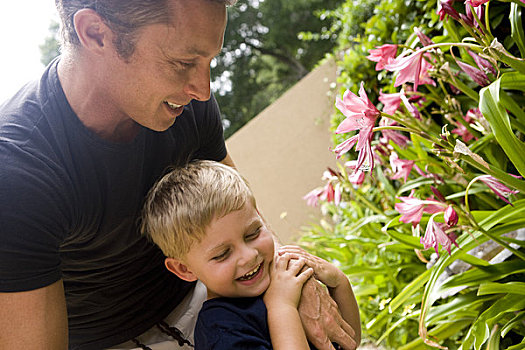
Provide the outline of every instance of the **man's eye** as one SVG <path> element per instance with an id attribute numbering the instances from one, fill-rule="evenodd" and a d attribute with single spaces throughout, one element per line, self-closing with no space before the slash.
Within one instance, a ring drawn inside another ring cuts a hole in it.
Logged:
<path id="1" fill-rule="evenodd" d="M 180 61 L 176 61 L 176 65 L 180 68 L 181 68 L 185 69 L 190 68 L 194 66 L 194 63 L 192 62 Z"/>

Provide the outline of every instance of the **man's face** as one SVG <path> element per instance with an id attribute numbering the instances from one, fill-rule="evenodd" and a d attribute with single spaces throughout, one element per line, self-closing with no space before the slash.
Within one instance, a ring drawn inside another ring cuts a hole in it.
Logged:
<path id="1" fill-rule="evenodd" d="M 221 218 L 215 218 L 206 230 L 206 234 L 202 241 L 194 244 L 184 259 L 187 266 L 208 288 L 208 297 L 212 298 L 220 296 L 227 297 L 253 297 L 261 295 L 268 287 L 270 282 L 269 265 L 273 261 L 274 249 L 274 242 L 272 234 L 266 226 L 253 206 L 248 202 L 242 209 L 232 212 Z"/>
<path id="2" fill-rule="evenodd" d="M 101 94 L 109 109 L 108 113 L 123 121 L 130 117 L 139 124 L 157 131 L 163 131 L 170 127 L 182 112 L 185 105 L 193 99 L 203 101 L 208 100 L 210 96 L 210 62 L 221 51 L 226 23 L 226 8 L 222 4 L 206 0 L 171 0 L 172 8 L 172 25 L 157 24 L 145 27 L 139 31 L 134 53 L 126 62 L 115 53 L 106 59 L 105 89 Z"/>

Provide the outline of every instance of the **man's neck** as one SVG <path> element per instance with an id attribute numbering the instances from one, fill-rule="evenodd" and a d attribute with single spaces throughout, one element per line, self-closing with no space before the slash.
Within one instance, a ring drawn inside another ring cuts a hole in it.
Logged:
<path id="1" fill-rule="evenodd" d="M 131 142 L 135 138 L 141 128 L 133 119 L 118 112 L 104 94 L 104 88 L 101 83 L 103 79 L 98 79 L 95 69 L 88 69 L 95 66 L 79 55 L 66 51 L 58 64 L 58 75 L 66 97 L 73 110 L 84 125 L 101 138 L 112 142 L 121 143 Z"/>

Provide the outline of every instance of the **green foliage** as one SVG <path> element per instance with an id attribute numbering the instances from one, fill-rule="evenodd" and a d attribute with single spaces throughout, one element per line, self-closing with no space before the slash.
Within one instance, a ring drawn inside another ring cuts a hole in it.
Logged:
<path id="1" fill-rule="evenodd" d="M 517 175 L 525 176 L 525 70 L 522 1 L 492 1 L 482 7 L 487 11 L 482 18 L 455 20 L 448 15 L 442 22 L 436 12 L 437 1 L 366 0 L 360 3 L 348 0 L 337 9 L 325 12 L 334 24 L 321 35 L 339 35 L 335 55 L 338 59 L 340 88 L 356 94 L 362 81 L 369 100 L 380 109 L 387 107 L 378 101 L 380 93 L 401 93 L 405 98 L 393 114 L 380 113 L 381 125 L 373 129 L 371 140 L 376 165 L 363 181 L 355 176 L 366 167 L 355 169 L 343 162 L 366 150 L 347 152 L 319 196 L 321 208 L 330 218 L 307 228 L 300 243 L 310 251 L 339 265 L 352 281 L 360 307 L 364 338 L 390 349 L 513 349 L 522 348 L 525 335 L 524 311 L 525 243 L 511 236 L 525 227 L 525 181 Z M 425 72 L 436 84 L 421 84 L 415 93 L 409 83 L 394 87 L 396 73 L 375 69 L 376 63 L 367 59 L 370 50 L 384 44 L 398 44 L 397 57 L 421 50 L 430 66 Z M 407 199 L 418 201 L 421 211 L 431 204 L 443 209 L 421 213 L 422 217 L 407 223 L 408 215 L 400 205 Z M 442 228 L 448 238 L 434 246 L 426 239 L 438 226 Z M 333 115 L 333 131 L 345 119 L 366 120 L 348 113 Z M 444 208 L 453 208 L 458 216 L 458 223 L 446 222 Z M 394 163 L 398 159 L 409 165 L 406 181 L 396 174 L 403 170 Z M 385 136 L 387 131 L 406 137 L 407 146 Z M 333 135 L 336 145 L 348 139 L 349 134 Z M 462 1 L 453 5 L 459 13 L 467 16 Z M 415 34 L 416 27 L 433 42 L 427 43 Z M 328 196 L 326 191 L 341 192 L 340 202 L 333 202 L 337 195 Z M 507 258 L 492 259 L 500 251 L 508 252 Z M 490 188 L 483 182 L 490 177 L 497 182 Z M 454 239 L 457 246 L 452 244 L 448 253 L 444 243 Z M 366 132 L 359 126 L 350 135 Z M 465 64 L 483 72 L 476 75 Z M 355 103 L 356 96 L 344 103 Z M 475 62 L 481 56 L 485 63 Z"/>
<path id="2" fill-rule="evenodd" d="M 224 137 L 228 137 L 279 97 L 312 69 L 335 46 L 335 37 L 327 36 L 311 37 L 308 33 L 323 31 L 328 24 L 325 16 L 316 11 L 323 9 L 333 9 L 344 0 L 300 0 L 296 1 L 274 0 L 244 0 L 229 9 L 229 20 L 225 35 L 223 53 L 217 57 L 212 73 L 212 81 L 218 82 L 215 86 L 216 96 L 227 125 Z"/>

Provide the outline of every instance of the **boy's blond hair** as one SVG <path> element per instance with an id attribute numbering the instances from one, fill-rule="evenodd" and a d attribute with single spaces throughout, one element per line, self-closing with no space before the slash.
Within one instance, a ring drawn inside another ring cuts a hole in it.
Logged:
<path id="1" fill-rule="evenodd" d="M 234 211 L 242 209 L 245 204 L 249 202 L 255 207 L 255 198 L 247 183 L 236 170 L 224 164 L 212 161 L 198 160 L 190 163 L 183 167 L 173 169 L 156 183 L 148 194 L 143 211 L 141 231 L 160 247 L 165 255 L 172 258 L 183 258 L 194 242 L 198 242 L 204 237 L 207 226 L 216 218 L 220 218 Z"/>

